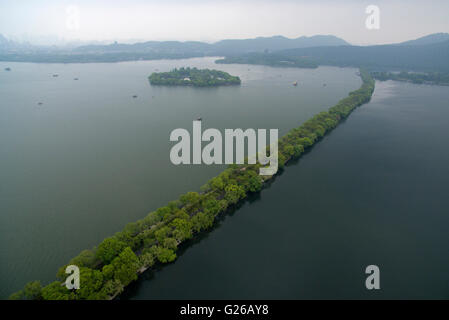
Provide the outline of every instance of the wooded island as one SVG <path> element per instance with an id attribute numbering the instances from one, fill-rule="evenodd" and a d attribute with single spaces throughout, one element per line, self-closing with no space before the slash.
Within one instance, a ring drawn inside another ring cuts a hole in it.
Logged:
<path id="1" fill-rule="evenodd" d="M 409 82 L 417 84 L 426 84 L 445 85 L 449 85 L 449 73 L 434 72 L 424 73 L 412 72 L 408 72 L 402 71 L 404 72 L 371 72 L 372 77 L 378 80 L 382 81 L 391 80 Z"/>
<path id="2" fill-rule="evenodd" d="M 183 68 L 176 69 L 176 68 L 169 72 L 154 72 L 149 76 L 149 80 L 152 85 L 184 86 L 208 87 L 212 86 L 231 85 L 238 85 L 242 83 L 239 77 L 230 75 L 229 73 L 222 71 L 210 69 L 200 69 L 187 67 L 187 68 L 181 67 Z"/>
<path id="3" fill-rule="evenodd" d="M 215 62 L 219 64 L 243 64 L 262 65 L 266 65 L 276 67 L 286 67 L 309 68 L 317 68 L 318 64 L 312 59 L 308 57 L 291 57 L 283 55 L 271 53 L 272 54 L 258 53 L 250 53 L 248 54 L 235 56 L 231 56 L 216 60 Z"/>

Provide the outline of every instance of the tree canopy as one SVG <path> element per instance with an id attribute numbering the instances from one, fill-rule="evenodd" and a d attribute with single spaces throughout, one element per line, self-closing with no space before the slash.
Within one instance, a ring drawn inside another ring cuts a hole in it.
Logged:
<path id="1" fill-rule="evenodd" d="M 152 73 L 149 77 L 149 80 L 152 85 L 184 86 L 190 86 L 203 87 L 227 85 L 238 85 L 242 82 L 239 77 L 230 75 L 229 73 L 222 71 L 210 69 L 200 69 L 187 67 L 187 68 L 181 67 L 183 68 L 176 69 L 176 68 L 169 72 Z"/>

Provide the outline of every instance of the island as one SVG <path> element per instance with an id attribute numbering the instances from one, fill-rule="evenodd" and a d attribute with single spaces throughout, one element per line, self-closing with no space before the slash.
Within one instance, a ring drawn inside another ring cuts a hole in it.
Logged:
<path id="1" fill-rule="evenodd" d="M 230 75 L 229 73 L 222 71 L 210 69 L 200 69 L 187 67 L 187 68 L 182 67 L 178 69 L 176 68 L 168 72 L 154 72 L 148 77 L 151 85 L 183 86 L 206 87 L 228 85 L 240 85 L 241 81 L 239 77 Z"/>
<path id="2" fill-rule="evenodd" d="M 292 57 L 279 54 L 261 53 L 250 53 L 248 54 L 231 56 L 216 60 L 215 62 L 218 64 L 243 64 L 262 65 L 266 65 L 276 67 L 285 67 L 308 68 L 317 68 L 318 64 L 312 59 L 308 57 Z"/>
<path id="3" fill-rule="evenodd" d="M 449 86 L 449 73 L 433 72 L 426 73 L 414 72 L 408 72 L 404 71 L 400 72 L 375 72 L 371 72 L 372 77 L 378 80 L 382 81 L 391 80 L 398 81 L 409 82 L 417 84 L 427 84 L 442 85 Z"/>

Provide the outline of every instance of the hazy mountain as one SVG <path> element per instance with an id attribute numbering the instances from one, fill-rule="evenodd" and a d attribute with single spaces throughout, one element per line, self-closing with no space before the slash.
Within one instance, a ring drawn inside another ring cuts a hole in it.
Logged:
<path id="1" fill-rule="evenodd" d="M 397 70 L 432 71 L 449 72 L 449 41 L 424 45 L 388 45 L 366 46 L 345 46 L 323 47 L 303 48 L 284 50 L 277 52 L 277 54 L 292 58 L 299 57 L 311 59 L 320 65 L 326 65 L 349 66 L 357 67 L 362 66 L 378 70 Z"/>
<path id="2" fill-rule="evenodd" d="M 449 35 L 444 32 L 397 44 L 370 46 L 352 46 L 340 38 L 333 36 L 325 36 L 301 37 L 294 39 L 279 36 L 237 40 L 223 40 L 211 44 L 194 41 L 183 42 L 175 41 L 152 41 L 129 44 L 114 43 L 107 45 L 87 45 L 74 48 L 39 47 L 22 44 L 18 46 L 0 35 L 0 61 L 57 62 L 107 62 L 162 59 L 175 59 L 206 56 L 225 56 L 233 58 L 222 62 L 229 63 L 263 63 L 274 65 L 287 62 L 299 67 L 303 66 L 330 65 L 359 67 L 363 66 L 378 70 L 449 71 Z"/>
<path id="3" fill-rule="evenodd" d="M 227 54 L 243 53 L 254 52 L 271 51 L 295 48 L 313 47 L 320 46 L 329 46 L 350 45 L 346 41 L 335 36 L 329 35 L 318 35 L 309 37 L 304 36 L 292 39 L 281 36 L 265 37 L 260 37 L 252 39 L 246 39 L 224 40 L 214 43 L 213 47 L 216 52 Z"/>
<path id="4" fill-rule="evenodd" d="M 149 42 L 144 42 L 132 44 L 121 44 L 116 42 L 109 45 L 89 45 L 76 48 L 72 51 L 80 53 L 91 53 L 134 52 L 148 53 L 148 52 L 185 53 L 199 52 L 203 53 L 210 50 L 210 44 L 193 41 L 184 42 L 174 41 L 147 41 Z"/>
<path id="5" fill-rule="evenodd" d="M 266 37 L 260 37 L 252 39 L 246 39 L 224 40 L 211 44 L 194 41 L 183 42 L 175 41 L 153 41 L 131 44 L 124 44 L 116 43 L 109 45 L 98 46 L 93 45 L 76 48 L 73 52 L 86 53 L 116 52 L 139 52 L 170 53 L 187 54 L 200 53 L 204 55 L 215 55 L 235 54 L 251 52 L 258 52 L 280 50 L 292 48 L 296 48 L 320 46 L 349 45 L 346 41 L 334 36 L 324 35 L 319 35 L 310 37 L 301 37 L 294 39 L 290 39 L 282 36 Z"/>
<path id="6" fill-rule="evenodd" d="M 404 42 L 398 44 L 400 45 L 425 45 L 439 43 L 447 41 L 449 41 L 449 33 L 434 33 L 436 34 L 432 34 L 413 40 L 406 41 Z"/>

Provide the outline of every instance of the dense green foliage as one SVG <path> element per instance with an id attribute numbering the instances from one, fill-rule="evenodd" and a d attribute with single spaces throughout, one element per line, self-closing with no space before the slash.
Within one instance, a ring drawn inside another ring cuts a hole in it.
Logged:
<path id="1" fill-rule="evenodd" d="M 14 300 L 38 300 L 42 298 L 42 289 L 41 285 L 39 281 L 32 281 L 25 285 L 24 289 L 17 292 L 11 295 L 9 299 Z"/>
<path id="2" fill-rule="evenodd" d="M 230 64 L 243 64 L 266 65 L 280 67 L 288 67 L 311 68 L 317 68 L 318 64 L 313 60 L 309 58 L 301 57 L 290 57 L 277 54 L 259 53 L 252 53 L 238 56 L 230 56 L 223 59 L 216 60 L 215 63 Z"/>
<path id="3" fill-rule="evenodd" d="M 379 80 L 383 81 L 388 80 L 403 81 L 410 82 L 418 84 L 432 84 L 445 85 L 449 85 L 449 73 L 443 73 L 435 72 L 429 73 L 401 72 L 397 73 L 387 72 L 371 72 L 372 77 Z"/>
<path id="4" fill-rule="evenodd" d="M 152 85 L 186 86 L 193 86 L 202 87 L 226 85 L 238 85 L 241 83 L 240 78 L 236 76 L 232 76 L 228 73 L 223 71 L 207 69 L 200 69 L 187 67 L 187 68 L 174 69 L 169 72 L 152 73 L 149 77 L 149 80 Z"/>
<path id="5" fill-rule="evenodd" d="M 179 200 L 171 202 L 166 206 L 158 209 L 139 221 L 127 224 L 124 230 L 105 240 L 92 250 L 86 250 L 69 262 L 80 267 L 81 288 L 70 292 L 63 284 L 67 276 L 64 272 L 66 265 L 60 269 L 57 276 L 60 280 L 41 288 L 40 282 L 32 282 L 26 285 L 24 289 L 12 295 L 10 299 L 44 299 L 48 300 L 87 299 L 110 299 L 121 293 L 124 287 L 136 279 L 138 274 L 153 266 L 156 262 L 164 264 L 175 260 L 178 246 L 198 233 L 211 228 L 215 218 L 251 193 L 261 191 L 264 182 L 273 177 L 259 175 L 260 164 L 243 164 L 241 165 L 232 165 L 204 185 L 201 193 L 189 192 L 181 196 Z M 368 72 L 360 71 L 363 83 L 359 89 L 350 93 L 327 111 L 318 114 L 279 139 L 279 165 L 281 169 L 289 159 L 300 157 L 303 152 L 314 144 L 325 134 L 334 128 L 358 106 L 369 101 L 374 89 L 374 81 Z"/>

